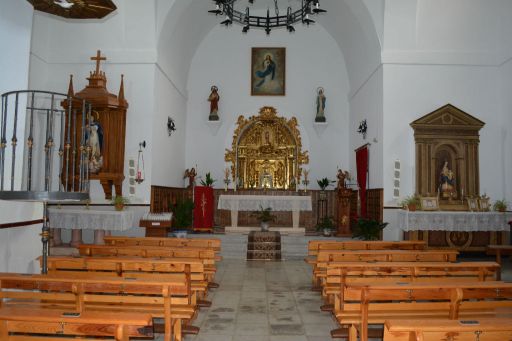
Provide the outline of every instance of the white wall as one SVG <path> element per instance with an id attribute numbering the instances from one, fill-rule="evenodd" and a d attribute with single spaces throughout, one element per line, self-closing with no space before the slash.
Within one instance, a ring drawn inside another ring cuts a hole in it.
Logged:
<path id="1" fill-rule="evenodd" d="M 324 177 L 335 178 L 337 166 L 347 169 L 349 161 L 347 147 L 349 143 L 348 130 L 348 107 L 347 94 L 349 90 L 348 81 L 342 54 L 334 40 L 320 25 L 304 28 L 298 25 L 296 34 L 290 34 L 283 30 L 276 30 L 267 37 L 264 32 L 252 30 L 246 35 L 241 34 L 239 27 L 234 26 L 227 29 L 219 26 L 214 28 L 199 46 L 192 62 L 188 82 L 187 128 L 186 147 L 186 167 L 198 166 L 199 174 L 204 176 L 209 170 L 217 181 L 216 186 L 222 187 L 225 147 L 230 149 L 236 121 L 239 115 L 249 116 L 258 114 L 260 108 L 267 105 L 275 107 L 280 115 L 286 117 L 297 116 L 302 138 L 303 149 L 309 151 L 310 163 L 307 168 L 311 169 L 310 179 L 315 188 L 317 179 Z M 270 47 L 286 47 L 287 62 L 286 69 L 286 96 L 250 96 L 250 69 L 251 47 Z M 324 87 L 327 99 L 326 106 L 327 129 L 319 136 L 313 126 L 315 114 L 316 90 L 318 86 Z M 209 103 L 207 99 L 210 92 L 210 87 L 214 84 L 218 86 L 220 95 L 219 112 L 221 123 L 218 133 L 214 135 L 208 127 Z"/>
<path id="2" fill-rule="evenodd" d="M 357 183 L 357 171 L 356 167 L 355 150 L 366 143 L 370 143 L 369 150 L 369 181 L 366 188 L 383 188 L 383 145 L 382 141 L 383 133 L 382 129 L 383 125 L 383 71 L 380 67 L 354 95 L 350 100 L 350 144 L 348 153 L 350 160 L 350 173 L 352 177 L 351 183 Z M 366 119 L 368 128 L 366 139 L 363 138 L 362 134 L 357 133 L 360 122 Z"/>

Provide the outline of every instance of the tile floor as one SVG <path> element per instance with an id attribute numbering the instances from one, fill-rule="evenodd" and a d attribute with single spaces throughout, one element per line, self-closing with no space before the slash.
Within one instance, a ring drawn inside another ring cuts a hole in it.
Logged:
<path id="1" fill-rule="evenodd" d="M 311 279 L 311 269 L 304 261 L 296 259 L 279 262 L 250 262 L 228 259 L 219 263 L 216 278 L 221 287 L 210 291 L 209 298 L 213 302 L 211 307 L 202 309 L 194 324 L 202 329 L 197 336 L 186 336 L 185 341 L 331 341 L 330 330 L 337 327 L 329 313 L 321 312 L 319 308 L 322 303 L 319 293 L 310 291 Z M 503 281 L 512 280 L 512 266 L 510 261 L 505 258 L 503 266 Z M 472 257 L 461 261 L 478 260 L 494 261 L 493 257 Z M 162 340 L 160 336 L 157 340 Z"/>
<path id="2" fill-rule="evenodd" d="M 321 299 L 318 292 L 310 291 L 311 279 L 311 269 L 303 260 L 294 260 L 279 262 L 247 262 L 243 260 L 224 260 L 219 263 L 215 280 L 220 284 L 219 288 L 210 291 L 209 298 L 212 302 L 212 307 L 201 309 L 198 317 L 193 324 L 200 327 L 200 333 L 196 336 L 186 336 L 184 341 L 331 341 L 330 330 L 336 327 L 329 313 L 320 312 Z"/>

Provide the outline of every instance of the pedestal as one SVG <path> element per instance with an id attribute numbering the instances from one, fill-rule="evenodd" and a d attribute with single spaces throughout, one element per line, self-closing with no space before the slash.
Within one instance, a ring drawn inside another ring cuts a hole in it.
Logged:
<path id="1" fill-rule="evenodd" d="M 73 229 L 71 239 L 70 246 L 75 247 L 80 246 L 78 245 L 83 244 L 82 237 L 82 230 L 80 229 Z"/>
<path id="2" fill-rule="evenodd" d="M 345 188 L 339 188 L 337 197 L 338 213 L 338 226 L 336 236 L 341 237 L 347 237 L 352 235 L 352 232 L 350 228 L 350 199 L 352 195 L 352 190 Z"/>
<path id="3" fill-rule="evenodd" d="M 50 246 L 54 247 L 61 246 L 62 244 L 61 233 L 61 229 L 59 228 L 52 228 L 51 230 L 51 234 L 52 238 L 50 240 Z"/>

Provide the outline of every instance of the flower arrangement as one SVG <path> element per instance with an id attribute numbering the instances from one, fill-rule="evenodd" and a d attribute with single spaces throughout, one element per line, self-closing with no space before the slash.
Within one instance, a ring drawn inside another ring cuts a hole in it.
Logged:
<path id="1" fill-rule="evenodd" d="M 117 195 L 111 200 L 111 204 L 115 206 L 115 208 L 117 211 L 121 211 L 123 210 L 125 205 L 128 204 L 129 204 L 129 199 L 125 197 Z"/>
<path id="2" fill-rule="evenodd" d="M 224 179 L 223 181 L 225 185 L 225 190 L 227 191 L 229 185 L 231 181 L 230 178 L 230 171 L 229 167 L 226 167 L 224 171 Z"/>
<path id="3" fill-rule="evenodd" d="M 496 200 L 494 204 L 493 203 L 493 208 L 495 211 L 504 212 L 506 211 L 508 206 L 508 202 L 507 201 L 503 199 L 504 200 Z"/>
<path id="4" fill-rule="evenodd" d="M 407 209 L 410 211 L 415 211 L 416 209 L 420 204 L 420 198 L 415 194 L 416 195 L 412 195 L 408 196 L 401 201 L 400 204 L 402 207 Z"/>
<path id="5" fill-rule="evenodd" d="M 308 191 L 307 190 L 307 187 L 310 182 L 308 178 L 310 171 L 308 170 L 304 170 L 304 180 L 302 180 L 302 184 L 304 185 L 304 192 Z"/>

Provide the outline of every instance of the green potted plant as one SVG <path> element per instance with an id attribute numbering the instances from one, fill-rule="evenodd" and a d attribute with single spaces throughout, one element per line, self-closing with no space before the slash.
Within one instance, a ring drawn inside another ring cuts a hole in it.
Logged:
<path id="1" fill-rule="evenodd" d="M 503 199 L 504 200 L 496 200 L 494 204 L 493 203 L 493 208 L 495 211 L 504 212 L 506 211 L 508 206 L 508 202 L 507 201 Z"/>
<path id="2" fill-rule="evenodd" d="M 211 187 L 213 186 L 213 184 L 216 180 L 212 178 L 210 172 L 208 172 L 207 174 L 206 172 L 205 180 L 201 180 L 200 182 L 202 186 Z"/>
<path id="3" fill-rule="evenodd" d="M 330 180 L 326 177 L 323 178 L 317 181 L 317 182 L 321 190 L 320 194 L 320 198 L 321 200 L 325 200 L 326 196 L 325 190 L 332 184 L 336 182 L 335 181 Z"/>
<path id="4" fill-rule="evenodd" d="M 114 205 L 114 206 L 117 211 L 121 211 L 123 210 L 125 205 L 128 204 L 129 204 L 129 199 L 125 197 L 117 195 L 111 200 L 111 204 Z"/>
<path id="5" fill-rule="evenodd" d="M 324 236 L 331 236 L 332 232 L 332 231 L 335 227 L 335 225 L 332 217 L 328 216 L 324 216 L 320 222 L 318 223 L 316 227 L 317 231 L 321 231 L 322 232 Z"/>
<path id="6" fill-rule="evenodd" d="M 193 214 L 194 204 L 191 199 L 178 200 L 176 204 L 172 209 L 174 221 L 173 226 L 173 231 L 177 238 L 186 237 L 187 233 L 192 227 Z"/>
<path id="7" fill-rule="evenodd" d="M 352 237 L 357 239 L 366 240 L 379 240 L 381 236 L 381 231 L 389 224 L 386 222 L 380 222 L 376 220 L 363 218 L 359 218 L 356 225 L 353 229 Z"/>
<path id="8" fill-rule="evenodd" d="M 416 211 L 416 210 L 420 205 L 420 198 L 416 195 L 412 195 L 408 196 L 401 201 L 400 204 L 403 208 L 408 210 L 411 211 Z"/>
<path id="9" fill-rule="evenodd" d="M 268 207 L 264 209 L 260 204 L 260 208 L 259 210 L 252 213 L 252 216 L 256 217 L 257 219 L 260 223 L 261 231 L 268 231 L 269 227 L 269 223 L 274 220 L 275 222 L 276 216 L 272 214 L 272 208 Z"/>

